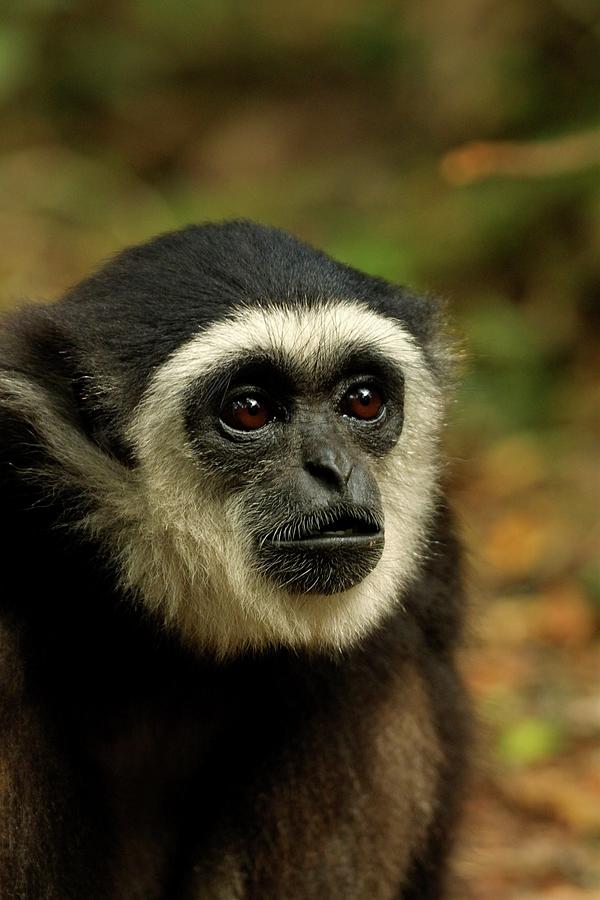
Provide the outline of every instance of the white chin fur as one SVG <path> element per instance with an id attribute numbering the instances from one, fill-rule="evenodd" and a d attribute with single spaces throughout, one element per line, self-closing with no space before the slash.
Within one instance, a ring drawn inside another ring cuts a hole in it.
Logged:
<path id="1" fill-rule="evenodd" d="M 186 642 L 225 657 L 252 648 L 281 645 L 337 651 L 358 642 L 397 605 L 419 568 L 437 488 L 438 438 L 443 419 L 442 395 L 417 344 L 404 328 L 354 301 L 328 301 L 316 308 L 273 304 L 243 308 L 195 335 L 158 369 L 136 411 L 129 432 L 140 463 L 133 471 L 109 458 L 64 421 L 48 397 L 40 396 L 40 389 L 19 376 L 0 376 L 3 401 L 26 415 L 43 435 L 58 466 L 45 475 L 52 480 L 68 483 L 94 499 L 94 510 L 76 524 L 101 541 L 117 566 L 122 587 L 132 592 L 168 627 L 177 629 Z M 240 523 L 242 498 L 217 496 L 213 480 L 204 478 L 188 441 L 183 422 L 183 400 L 187 385 L 215 367 L 249 349 L 283 353 L 317 379 L 319 367 L 338 357 L 341 349 L 357 342 L 381 351 L 402 367 L 405 380 L 404 429 L 394 450 L 374 465 L 383 500 L 385 520 L 385 547 L 378 565 L 361 583 L 337 595 L 291 595 L 253 570 L 248 542 Z"/>

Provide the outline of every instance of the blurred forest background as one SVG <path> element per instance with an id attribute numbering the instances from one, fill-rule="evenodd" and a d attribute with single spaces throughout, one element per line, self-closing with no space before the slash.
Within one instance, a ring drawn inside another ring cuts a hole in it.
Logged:
<path id="1" fill-rule="evenodd" d="M 465 376 L 448 437 L 453 489 L 470 546 L 475 616 L 463 667 L 482 721 L 478 771 L 457 859 L 463 898 L 600 898 L 600 464 L 600 4 L 595 0 L 441 0 L 437 2 L 366 0 L 243 3 L 238 0 L 3 0 L 0 19 L 0 302 L 6 309 L 27 299 L 52 298 L 122 246 L 193 221 L 247 216 L 284 227 L 359 268 L 447 297 L 468 351 Z"/>

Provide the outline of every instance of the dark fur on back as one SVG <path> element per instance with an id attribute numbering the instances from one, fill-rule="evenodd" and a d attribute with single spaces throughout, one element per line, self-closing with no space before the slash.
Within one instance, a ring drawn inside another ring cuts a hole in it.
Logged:
<path id="1" fill-rule="evenodd" d="M 412 899 L 441 897 L 460 791 L 469 716 L 453 657 L 460 638 L 463 602 L 459 551 L 446 501 L 440 499 L 428 542 L 430 552 L 403 605 L 361 645 L 334 658 L 306 651 L 270 650 L 223 662 L 183 647 L 177 635 L 161 629 L 142 605 L 120 591 L 112 563 L 91 539 L 68 528 L 86 502 L 80 492 L 58 487 L 46 474 L 56 465 L 34 425 L 0 396 L 0 487 L 5 528 L 0 630 L 0 897 L 15 900 L 265 900 Z M 426 301 L 337 263 L 279 231 L 239 222 L 221 226 L 192 227 L 123 253 L 53 307 L 28 309 L 9 319 L 0 343 L 3 371 L 18 374 L 52 397 L 71 424 L 112 457 L 135 466 L 122 425 L 139 399 L 151 372 L 193 333 L 241 302 L 349 297 L 402 322 L 425 349 L 430 344 L 433 325 Z"/>

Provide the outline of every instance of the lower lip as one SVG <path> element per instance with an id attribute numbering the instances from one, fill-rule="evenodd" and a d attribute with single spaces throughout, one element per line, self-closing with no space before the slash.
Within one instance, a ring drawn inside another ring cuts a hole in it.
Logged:
<path id="1" fill-rule="evenodd" d="M 283 549 L 312 550 L 320 550 L 354 548 L 367 548 L 380 546 L 384 538 L 384 532 L 380 531 L 374 534 L 363 535 L 359 534 L 351 535 L 332 535 L 285 541 L 272 541 L 273 546 Z"/>

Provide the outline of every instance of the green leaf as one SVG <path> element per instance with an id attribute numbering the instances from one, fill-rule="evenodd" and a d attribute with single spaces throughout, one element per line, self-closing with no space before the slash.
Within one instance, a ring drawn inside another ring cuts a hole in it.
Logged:
<path id="1" fill-rule="evenodd" d="M 559 723 L 536 717 L 525 717 L 518 720 L 505 729 L 500 736 L 498 744 L 499 755 L 507 762 L 514 765 L 522 765 L 537 762 L 552 756 L 559 752 L 564 747 L 564 732 Z"/>

